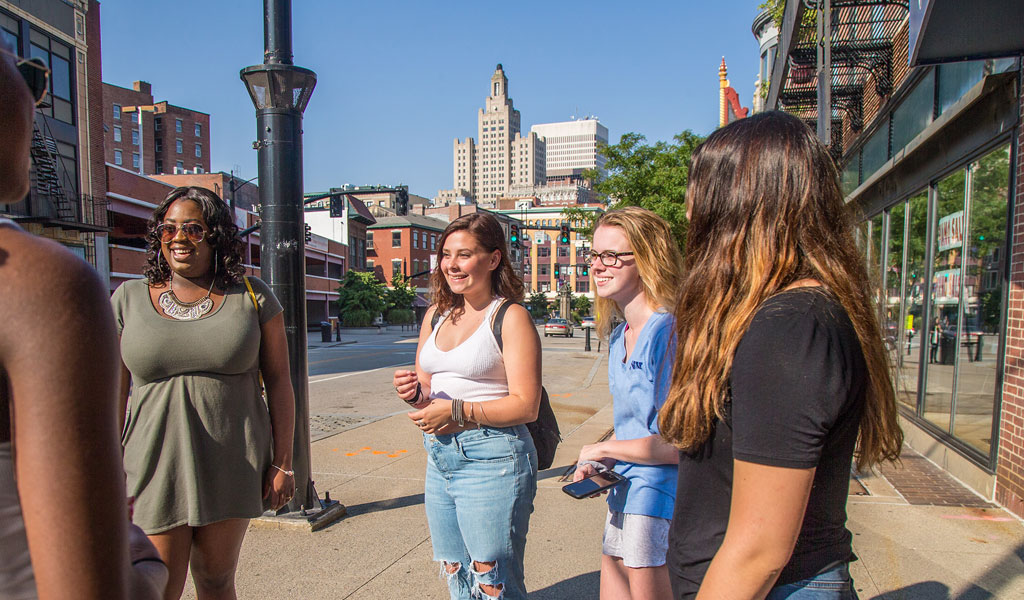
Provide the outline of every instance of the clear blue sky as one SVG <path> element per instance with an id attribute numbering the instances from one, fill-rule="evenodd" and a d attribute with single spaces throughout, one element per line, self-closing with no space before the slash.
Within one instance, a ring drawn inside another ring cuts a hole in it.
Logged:
<path id="1" fill-rule="evenodd" d="M 758 64 L 758 46 L 750 31 L 759 0 L 582 2 L 524 0 L 510 3 L 443 1 L 343 2 L 336 0 L 296 0 L 293 4 L 294 63 L 317 72 L 318 83 L 304 117 L 304 183 L 308 192 L 348 183 L 359 185 L 406 183 L 412 192 L 429 198 L 452 185 L 452 140 L 476 136 L 476 111 L 483 106 L 493 68 L 501 62 L 509 79 L 509 91 L 526 132 L 532 124 L 567 120 L 573 115 L 596 115 L 609 130 L 612 144 L 625 132 L 643 133 L 649 141 L 666 140 L 686 129 L 706 135 L 718 124 L 718 64 L 725 55 L 730 79 L 744 106 L 750 106 Z M 245 179 L 257 174 L 254 109 L 238 75 L 241 68 L 263 62 L 262 2 L 258 0 L 179 0 L 173 3 L 132 0 L 101 0 L 103 81 L 127 88 L 137 79 L 151 82 L 155 99 L 211 114 L 212 169 L 239 172 Z"/>

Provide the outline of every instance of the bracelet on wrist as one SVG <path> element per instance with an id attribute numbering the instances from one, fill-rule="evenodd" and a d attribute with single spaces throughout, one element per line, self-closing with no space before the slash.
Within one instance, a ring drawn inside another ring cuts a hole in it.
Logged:
<path id="1" fill-rule="evenodd" d="M 294 477 L 294 470 L 286 470 L 272 463 L 271 466 L 281 472 L 290 477 Z"/>
<path id="2" fill-rule="evenodd" d="M 422 388 L 420 383 L 418 381 L 416 388 L 416 392 L 413 398 L 409 399 L 402 399 L 411 406 L 415 406 L 417 404 L 421 401 L 422 393 Z"/>

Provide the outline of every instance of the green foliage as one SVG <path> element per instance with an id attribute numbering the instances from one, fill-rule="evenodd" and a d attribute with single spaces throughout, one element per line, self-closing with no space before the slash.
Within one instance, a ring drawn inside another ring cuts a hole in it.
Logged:
<path id="1" fill-rule="evenodd" d="M 410 309 L 401 309 L 396 308 L 389 310 L 386 314 L 386 319 L 387 323 L 397 325 L 412 324 L 415 319 L 414 311 Z"/>
<path id="2" fill-rule="evenodd" d="M 762 11 L 768 10 L 771 15 L 773 24 L 781 31 L 783 18 L 785 10 L 786 0 L 765 0 L 757 7 Z"/>
<path id="3" fill-rule="evenodd" d="M 342 315 L 342 324 L 347 327 L 368 327 L 372 325 L 373 317 L 369 311 L 363 310 L 352 310 Z"/>
<path id="4" fill-rule="evenodd" d="M 415 289 L 410 286 L 408 281 L 399 273 L 395 273 L 392 278 L 391 283 L 391 287 L 386 290 L 384 296 L 385 308 L 385 312 L 389 313 L 394 310 L 411 310 L 416 294 Z M 388 321 L 393 322 L 389 317 Z"/>
<path id="5" fill-rule="evenodd" d="M 341 286 L 337 289 L 338 293 L 339 316 L 343 324 L 347 326 L 367 326 L 371 324 L 374 316 L 382 312 L 385 307 L 385 287 L 378 281 L 373 273 L 361 272 L 350 270 L 346 274 Z"/>
<path id="6" fill-rule="evenodd" d="M 594 189 L 609 200 L 609 208 L 629 206 L 639 206 L 656 212 L 669 223 L 678 242 L 683 245 L 688 224 L 685 218 L 685 198 L 691 154 L 704 139 L 688 130 L 674 136 L 674 143 L 658 142 L 649 146 L 644 136 L 637 133 L 627 133 L 622 136 L 618 144 L 602 146 L 599 150 L 607 160 L 606 164 L 607 176 L 598 179 L 598 171 L 588 171 L 585 176 L 596 181 Z"/>
<path id="7" fill-rule="evenodd" d="M 591 301 L 589 297 L 585 295 L 576 295 L 572 297 L 571 307 L 574 313 L 579 313 L 580 316 L 586 316 L 590 314 L 591 305 Z"/>
<path id="8" fill-rule="evenodd" d="M 527 303 L 527 307 L 531 315 L 536 319 L 545 317 L 548 313 L 548 301 L 544 293 L 540 292 L 533 292 L 529 297 Z"/>

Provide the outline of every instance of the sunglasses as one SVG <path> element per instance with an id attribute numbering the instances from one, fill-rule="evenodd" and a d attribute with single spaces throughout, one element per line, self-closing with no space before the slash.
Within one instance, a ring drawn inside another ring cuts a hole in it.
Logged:
<path id="1" fill-rule="evenodd" d="M 168 243 L 177 237 L 179 228 L 189 241 L 193 243 L 198 243 L 203 240 L 207 232 L 202 226 L 196 223 L 186 223 L 181 225 L 167 223 L 159 225 L 155 229 L 156 235 L 162 243 Z"/>
<path id="2" fill-rule="evenodd" d="M 41 58 L 25 59 L 0 47 L 0 53 L 11 57 L 15 62 L 16 67 L 23 78 L 31 93 L 36 107 L 40 106 L 45 98 L 49 88 L 50 70 Z"/>

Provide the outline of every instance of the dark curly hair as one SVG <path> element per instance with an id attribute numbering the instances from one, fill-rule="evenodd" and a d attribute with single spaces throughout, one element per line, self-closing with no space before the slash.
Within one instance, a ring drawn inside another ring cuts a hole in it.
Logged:
<path id="1" fill-rule="evenodd" d="M 174 189 L 154 210 L 148 222 L 145 238 L 147 245 L 147 264 L 143 272 L 150 285 L 162 284 L 171 278 L 171 270 L 161 253 L 162 245 L 155 231 L 157 226 L 161 224 L 171 204 L 180 199 L 187 199 L 193 201 L 200 207 L 203 217 L 209 230 L 206 239 L 214 249 L 217 262 L 214 266 L 217 283 L 223 290 L 241 282 L 245 272 L 242 260 L 245 244 L 238 236 L 238 228 L 233 221 L 231 208 L 215 193 L 205 188 L 194 186 L 182 186 Z"/>
<path id="2" fill-rule="evenodd" d="M 524 286 L 522 281 L 513 270 L 508 253 L 505 234 L 497 220 L 490 212 L 478 211 L 455 219 L 445 229 L 439 241 L 437 251 L 437 267 L 432 273 L 430 277 L 432 299 L 436 306 L 436 314 L 441 314 L 452 308 L 452 321 L 455 322 L 464 312 L 464 296 L 452 292 L 440 267 L 446 240 L 453 233 L 459 231 L 468 231 L 486 252 L 492 252 L 496 250 L 500 251 L 500 262 L 491 275 L 491 288 L 494 295 L 520 304 L 524 299 Z"/>

